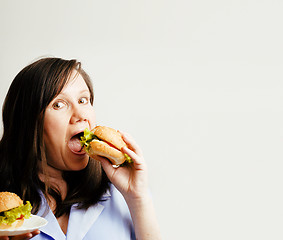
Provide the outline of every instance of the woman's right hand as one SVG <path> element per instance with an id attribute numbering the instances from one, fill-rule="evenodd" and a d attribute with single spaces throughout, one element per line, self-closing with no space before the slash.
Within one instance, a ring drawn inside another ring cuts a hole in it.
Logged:
<path id="1" fill-rule="evenodd" d="M 32 238 L 40 233 L 40 231 L 39 230 L 35 230 L 35 231 L 28 233 L 20 235 L 14 236 L 0 236 L 0 240 L 27 240 Z"/>

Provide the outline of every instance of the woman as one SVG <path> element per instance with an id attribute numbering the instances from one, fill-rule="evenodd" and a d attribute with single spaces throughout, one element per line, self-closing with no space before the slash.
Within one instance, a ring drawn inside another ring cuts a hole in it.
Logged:
<path id="1" fill-rule="evenodd" d="M 125 167 L 114 168 L 105 158 L 98 157 L 94 160 L 89 158 L 77 145 L 77 134 L 87 128 L 91 129 L 95 127 L 95 114 L 93 106 L 94 95 L 90 78 L 81 67 L 80 63 L 75 60 L 65 60 L 58 58 L 45 58 L 37 61 L 24 68 L 15 78 L 11 85 L 3 105 L 3 120 L 4 132 L 0 144 L 0 191 L 9 191 L 17 193 L 24 201 L 29 200 L 33 206 L 33 213 L 46 218 L 48 222 L 47 226 L 31 233 L 9 238 L 5 236 L 0 239 L 57 239 L 124 239 L 161 239 L 151 199 L 148 194 L 147 187 L 147 171 L 141 150 L 130 135 L 122 133 L 123 138 L 129 147 L 121 150 L 132 158 L 134 163 Z"/>

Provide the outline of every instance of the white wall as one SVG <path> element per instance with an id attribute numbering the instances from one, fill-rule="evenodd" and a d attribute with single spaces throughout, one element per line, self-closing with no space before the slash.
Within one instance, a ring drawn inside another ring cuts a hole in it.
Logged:
<path id="1" fill-rule="evenodd" d="M 141 1 L 123 0 L 103 1 L 37 0 L 15 1 L 1 0 L 0 5 L 0 25 L 1 29 L 0 60 L 1 84 L 0 97 L 2 102 L 12 79 L 23 67 L 40 56 L 51 55 L 66 58 L 78 58 L 94 81 L 96 93 L 97 122 L 130 132 L 142 146 L 150 171 L 150 184 L 164 240 L 178 239 L 199 240 L 215 239 L 220 240 L 282 239 L 283 209 L 282 183 L 283 105 L 283 70 L 283 44 L 282 22 L 283 2 L 279 0 L 186 0 L 145 0 Z"/>

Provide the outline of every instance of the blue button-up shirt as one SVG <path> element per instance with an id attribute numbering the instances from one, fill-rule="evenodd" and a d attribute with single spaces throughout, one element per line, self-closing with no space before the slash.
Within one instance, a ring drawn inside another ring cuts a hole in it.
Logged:
<path id="1" fill-rule="evenodd" d="M 132 220 L 126 203 L 123 197 L 117 189 L 112 185 L 109 191 L 103 195 L 102 200 L 97 204 L 88 208 L 87 210 L 75 208 L 78 205 L 73 205 L 70 212 L 68 226 L 66 236 L 62 231 L 55 216 L 49 207 L 43 195 L 42 197 L 43 203 L 37 215 L 45 218 L 48 222 L 48 224 L 40 229 L 41 233 L 33 238 L 35 240 L 52 240 L 50 239 L 59 240 L 91 240 L 95 239 L 100 240 L 131 240 L 136 239 L 133 228 Z"/>

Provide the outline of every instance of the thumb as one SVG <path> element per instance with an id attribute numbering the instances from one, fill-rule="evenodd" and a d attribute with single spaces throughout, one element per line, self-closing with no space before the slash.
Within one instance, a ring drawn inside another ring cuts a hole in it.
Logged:
<path id="1" fill-rule="evenodd" d="M 116 170 L 109 161 L 108 159 L 101 157 L 99 157 L 99 160 L 106 174 L 110 181 Z"/>

